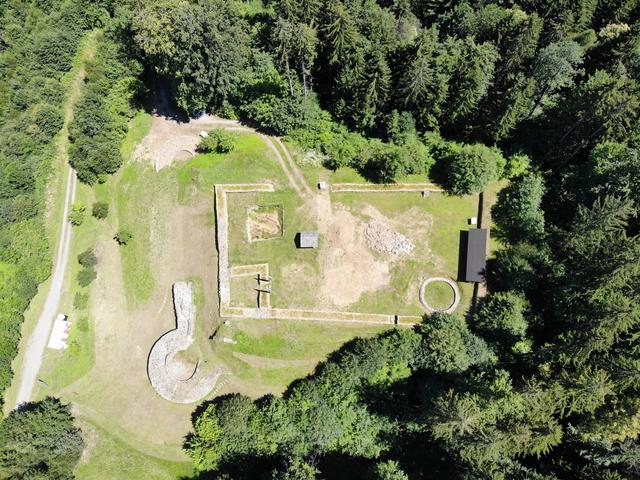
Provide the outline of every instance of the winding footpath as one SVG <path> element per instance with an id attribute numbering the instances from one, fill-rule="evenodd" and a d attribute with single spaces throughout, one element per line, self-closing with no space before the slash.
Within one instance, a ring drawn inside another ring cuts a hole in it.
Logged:
<path id="1" fill-rule="evenodd" d="M 73 110 L 76 103 L 79 99 L 82 86 L 85 76 L 85 64 L 93 55 L 95 51 L 95 34 L 90 34 L 82 54 L 81 65 L 72 81 L 69 96 L 64 107 L 64 122 L 58 145 L 58 156 L 66 171 L 65 197 L 59 237 L 57 242 L 58 247 L 51 281 L 45 302 L 34 329 L 25 346 L 25 353 L 20 371 L 15 381 L 19 381 L 15 403 L 15 407 L 30 401 L 35 383 L 41 366 L 44 353 L 54 320 L 58 313 L 65 277 L 70 255 L 72 235 L 72 227 L 68 219 L 69 210 L 75 199 L 77 184 L 77 178 L 74 170 L 68 164 L 68 127 L 73 118 Z"/>

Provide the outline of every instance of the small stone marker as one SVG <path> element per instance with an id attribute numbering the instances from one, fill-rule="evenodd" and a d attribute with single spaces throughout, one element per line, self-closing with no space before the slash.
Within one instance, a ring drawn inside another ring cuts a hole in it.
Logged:
<path id="1" fill-rule="evenodd" d="M 322 181 L 318 183 L 318 189 L 321 190 L 325 190 L 327 189 L 327 185 L 326 182 Z"/>
<path id="2" fill-rule="evenodd" d="M 429 193 L 431 193 L 427 190 L 424 190 L 422 193 L 423 198 L 425 198 L 429 197 Z"/>
<path id="3" fill-rule="evenodd" d="M 471 225 L 477 225 L 478 221 L 477 217 L 472 217 L 468 219 L 468 224 Z"/>
<path id="4" fill-rule="evenodd" d="M 203 138 L 204 138 L 209 136 L 207 132 L 203 130 L 199 132 L 199 136 Z"/>
<path id="5" fill-rule="evenodd" d="M 231 338 L 227 337 L 223 337 L 222 339 L 223 343 L 232 344 L 236 344 L 237 342 Z"/>

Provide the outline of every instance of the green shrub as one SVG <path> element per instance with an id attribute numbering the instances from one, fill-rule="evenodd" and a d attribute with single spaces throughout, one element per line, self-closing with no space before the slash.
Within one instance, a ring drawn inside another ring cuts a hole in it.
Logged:
<path id="1" fill-rule="evenodd" d="M 504 344 L 509 346 L 525 337 L 528 326 L 525 316 L 525 312 L 527 308 L 527 301 L 522 295 L 512 292 L 497 292 L 483 299 L 475 319 L 475 326 L 484 336 L 490 340 Z"/>
<path id="2" fill-rule="evenodd" d="M 292 130 L 286 137 L 306 150 L 314 150 L 326 156 L 325 167 L 333 169 L 344 167 L 352 167 L 374 180 L 384 182 L 392 182 L 407 174 L 427 174 L 434 163 L 434 159 L 428 147 L 407 126 L 402 138 L 402 142 L 397 144 L 384 142 L 375 138 L 367 138 L 358 133 L 348 131 L 346 127 L 333 121 L 326 112 L 320 111 L 306 127 Z"/>
<path id="3" fill-rule="evenodd" d="M 4 479 L 66 479 L 73 478 L 73 470 L 81 455 L 84 447 L 81 431 L 74 424 L 74 419 L 69 406 L 52 397 L 48 397 L 41 401 L 28 403 L 13 411 L 0 423 L 0 471 Z"/>
<path id="4" fill-rule="evenodd" d="M 530 174 L 514 180 L 498 194 L 498 199 L 491 209 L 492 216 L 496 225 L 496 232 L 499 236 L 508 240 L 512 243 L 520 241 L 527 241 L 533 243 L 540 241 L 545 232 L 545 226 L 544 211 L 540 208 L 545 190 L 544 181 L 540 175 Z"/>
<path id="5" fill-rule="evenodd" d="M 242 113 L 256 122 L 264 129 L 272 131 L 279 135 L 286 135 L 294 130 L 306 127 L 312 129 L 309 119 L 313 116 L 318 114 L 320 109 L 317 105 L 315 101 L 310 98 L 305 101 L 301 95 L 297 95 L 292 98 L 287 92 L 281 96 L 269 93 L 261 95 L 257 98 L 242 106 Z"/>
<path id="6" fill-rule="evenodd" d="M 64 72 L 70 70 L 77 45 L 77 37 L 71 32 L 64 30 L 46 30 L 37 36 L 35 42 L 36 61 L 39 73 L 46 74 L 52 72 Z"/>
<path id="7" fill-rule="evenodd" d="M 68 219 L 73 226 L 79 226 L 83 223 L 85 211 L 86 209 L 84 205 L 78 203 L 73 205 L 72 206 L 71 211 L 68 216 Z"/>
<path id="8" fill-rule="evenodd" d="M 104 219 L 108 216 L 109 208 L 109 204 L 105 202 L 95 202 L 92 207 L 92 214 L 94 218 L 99 219 Z"/>
<path id="9" fill-rule="evenodd" d="M 86 293 L 77 292 L 74 297 L 73 307 L 78 310 L 83 310 L 87 308 L 89 299 L 89 295 Z"/>
<path id="10" fill-rule="evenodd" d="M 114 236 L 114 238 L 119 245 L 126 245 L 132 240 L 133 236 L 133 235 L 128 229 L 124 228 L 123 228 L 119 230 L 118 230 Z"/>
<path id="11" fill-rule="evenodd" d="M 87 332 L 89 329 L 89 319 L 87 316 L 83 316 L 78 319 L 76 323 L 77 325 L 78 330 L 82 332 Z"/>
<path id="12" fill-rule="evenodd" d="M 515 154 L 507 158 L 503 176 L 510 179 L 524 175 L 528 171 L 530 167 L 531 160 L 527 155 L 523 154 Z"/>
<path id="13" fill-rule="evenodd" d="M 371 141 L 356 133 L 348 132 L 343 127 L 333 131 L 327 130 L 317 137 L 318 145 L 316 148 L 329 157 L 326 163 L 326 167 L 334 169 L 347 166 L 360 169 L 369 164 L 379 142 Z"/>
<path id="14" fill-rule="evenodd" d="M 196 150 L 201 153 L 209 153 L 213 152 L 218 153 L 228 153 L 235 149 L 237 139 L 237 135 L 220 128 L 217 128 L 208 132 L 208 136 L 202 138 Z"/>
<path id="15" fill-rule="evenodd" d="M 100 135 L 99 137 L 85 137 L 72 144 L 70 151 L 70 163 L 77 172 L 78 179 L 83 182 L 90 185 L 98 183 L 103 175 L 115 173 L 121 164 L 122 161 L 119 148 L 119 144 L 116 139 Z"/>
<path id="16" fill-rule="evenodd" d="M 371 162 L 379 181 L 387 183 L 393 182 L 399 177 L 407 173 L 407 164 L 409 161 L 405 150 L 401 147 L 394 145 L 384 145 L 375 152 L 372 157 Z"/>
<path id="17" fill-rule="evenodd" d="M 481 144 L 463 145 L 451 143 L 448 148 L 448 152 L 444 158 L 444 169 L 443 173 L 445 186 L 450 192 L 456 195 L 461 195 L 481 192 L 490 182 L 498 179 L 502 176 L 506 162 L 500 151 L 496 148 L 490 148 Z"/>
<path id="18" fill-rule="evenodd" d="M 77 278 L 78 282 L 81 287 L 87 287 L 91 282 L 97 278 L 97 274 L 96 270 L 92 267 L 85 267 L 78 272 Z"/>
<path id="19" fill-rule="evenodd" d="M 470 332 L 464 318 L 459 315 L 450 315 L 442 313 L 435 313 L 426 318 L 418 328 L 418 330 L 422 337 L 421 347 L 417 359 L 418 366 L 440 373 L 455 372 L 463 372 L 473 365 L 481 365 L 495 362 L 495 357 L 484 341 Z"/>
<path id="20" fill-rule="evenodd" d="M 318 480 L 320 472 L 316 467 L 299 459 L 291 459 L 283 469 L 278 469 L 271 472 L 271 480 Z"/>
<path id="21" fill-rule="evenodd" d="M 76 169 L 79 179 L 85 183 L 91 184 L 101 181 L 105 175 L 115 173 L 122 163 L 120 145 L 126 133 L 128 121 L 134 111 L 131 106 L 134 97 L 141 88 L 137 76 L 141 71 L 140 63 L 132 60 L 122 61 L 125 57 L 121 51 L 122 46 L 108 37 L 101 37 L 93 61 L 88 65 L 83 96 L 74 108 L 74 117 L 69 129 L 69 137 L 71 141 L 70 156 L 70 163 Z"/>
<path id="22" fill-rule="evenodd" d="M 63 118 L 60 109 L 49 104 L 41 103 L 31 108 L 24 119 L 26 131 L 31 134 L 34 139 L 40 143 L 44 143 L 49 141 L 59 132 L 63 125 Z M 33 125 L 38 129 L 32 129 Z"/>
<path id="23" fill-rule="evenodd" d="M 388 460 L 389 461 L 378 462 L 373 468 L 367 480 L 409 480 L 407 474 L 403 472 L 399 465 L 396 461 Z"/>
<path id="24" fill-rule="evenodd" d="M 81 253 L 77 257 L 79 264 L 86 268 L 93 267 L 97 264 L 97 258 L 93 250 L 94 249 L 89 248 Z"/>

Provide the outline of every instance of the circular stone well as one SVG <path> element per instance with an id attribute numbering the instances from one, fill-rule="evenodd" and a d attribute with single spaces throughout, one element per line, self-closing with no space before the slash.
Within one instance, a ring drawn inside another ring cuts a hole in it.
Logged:
<path id="1" fill-rule="evenodd" d="M 432 277 L 423 282 L 420 288 L 419 296 L 420 302 L 425 310 L 429 313 L 440 312 L 451 314 L 456 310 L 460 301 L 460 291 L 456 282 L 451 279 L 444 277 Z M 452 289 L 453 295 L 453 300 L 446 308 L 436 308 L 428 303 L 426 297 L 427 287 L 434 282 L 442 282 L 448 285 Z"/>

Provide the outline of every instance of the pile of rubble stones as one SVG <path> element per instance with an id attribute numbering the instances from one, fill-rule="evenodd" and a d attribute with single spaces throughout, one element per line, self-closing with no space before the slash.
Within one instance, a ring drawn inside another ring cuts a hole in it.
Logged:
<path id="1" fill-rule="evenodd" d="M 403 235 L 393 230 L 384 223 L 378 220 L 373 220 L 366 225 L 365 230 L 365 238 L 368 245 L 373 249 L 380 252 L 397 255 L 411 254 L 415 247 L 412 241 Z"/>

